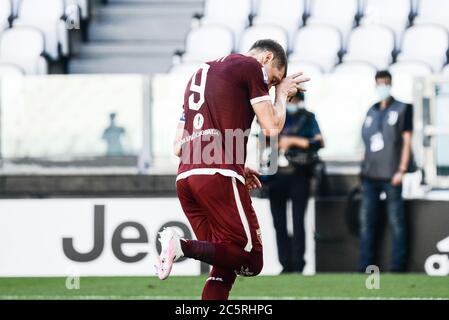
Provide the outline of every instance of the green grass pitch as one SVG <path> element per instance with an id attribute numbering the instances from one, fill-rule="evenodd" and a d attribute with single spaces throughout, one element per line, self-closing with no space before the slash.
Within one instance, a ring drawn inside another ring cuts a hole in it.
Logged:
<path id="1" fill-rule="evenodd" d="M 380 274 L 380 289 L 366 289 L 365 282 L 368 275 L 360 274 L 320 274 L 313 276 L 292 275 L 262 276 L 250 278 L 238 277 L 229 299 L 449 299 L 449 277 L 432 277 L 421 274 Z M 164 281 L 160 281 L 155 277 L 81 277 L 79 290 L 67 290 L 65 278 L 0 278 L 0 299 L 127 299 L 199 299 L 206 275 L 195 277 L 171 277 Z"/>

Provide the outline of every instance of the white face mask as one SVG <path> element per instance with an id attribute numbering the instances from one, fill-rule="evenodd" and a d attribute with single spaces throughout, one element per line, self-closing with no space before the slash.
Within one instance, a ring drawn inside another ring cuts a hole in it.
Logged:
<path id="1" fill-rule="evenodd" d="M 298 111 L 298 106 L 295 104 L 291 103 L 287 103 L 286 105 L 286 109 L 287 113 L 292 114 Z"/>
<path id="2" fill-rule="evenodd" d="M 391 86 L 389 85 L 378 85 L 376 88 L 377 94 L 380 101 L 383 101 L 389 98 L 390 96 L 391 90 Z"/>

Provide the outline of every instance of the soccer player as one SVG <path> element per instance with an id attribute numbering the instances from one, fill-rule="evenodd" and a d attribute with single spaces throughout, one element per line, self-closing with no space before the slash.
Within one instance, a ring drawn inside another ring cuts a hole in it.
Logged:
<path id="1" fill-rule="evenodd" d="M 229 293 L 237 275 L 254 276 L 261 272 L 263 264 L 261 233 L 256 215 L 252 206 L 249 190 L 261 187 L 257 171 L 245 167 L 246 145 L 252 121 L 256 117 L 265 135 L 274 137 L 282 130 L 285 120 L 285 107 L 287 99 L 301 90 L 300 84 L 309 80 L 300 73 L 287 77 L 287 58 L 283 47 L 273 40 L 258 40 L 246 55 L 233 54 L 202 64 L 187 85 L 184 98 L 183 115 L 179 124 L 175 144 L 175 152 L 180 158 L 176 186 L 179 200 L 198 240 L 181 239 L 173 228 L 167 228 L 159 234 L 162 250 L 156 268 L 160 279 L 165 279 L 169 276 L 173 263 L 182 256 L 199 260 L 213 266 L 202 293 L 202 299 L 228 299 Z M 273 85 L 275 89 L 275 100 L 273 105 L 268 91 Z"/>

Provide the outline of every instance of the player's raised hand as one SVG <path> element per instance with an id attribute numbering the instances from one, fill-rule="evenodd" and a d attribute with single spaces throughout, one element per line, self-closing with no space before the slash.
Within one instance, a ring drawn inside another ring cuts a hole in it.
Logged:
<path id="1" fill-rule="evenodd" d="M 262 185 L 258 177 L 262 174 L 261 173 L 257 171 L 247 167 L 245 167 L 245 184 L 248 190 L 250 190 L 257 189 L 262 187 Z"/>
<path id="2" fill-rule="evenodd" d="M 298 91 L 299 91 L 303 92 L 307 90 L 302 87 L 302 84 L 310 80 L 310 78 L 303 76 L 303 72 L 300 72 L 293 74 L 283 79 L 276 88 L 276 90 L 280 90 L 277 92 L 280 92 L 288 97 L 294 96 Z"/>
<path id="3" fill-rule="evenodd" d="M 305 92 L 307 90 L 301 85 L 304 83 L 310 81 L 310 78 L 306 76 L 304 76 L 303 72 L 298 72 L 286 77 L 289 78 L 295 83 L 295 84 L 297 91 L 301 92 Z M 293 95 L 297 94 L 296 93 L 292 94 Z"/>

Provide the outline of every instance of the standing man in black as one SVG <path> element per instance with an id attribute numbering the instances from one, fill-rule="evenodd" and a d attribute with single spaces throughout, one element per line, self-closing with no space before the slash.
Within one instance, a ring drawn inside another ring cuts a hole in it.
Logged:
<path id="1" fill-rule="evenodd" d="M 302 272 L 305 264 L 304 258 L 305 248 L 305 236 L 304 217 L 310 194 L 310 187 L 314 166 L 318 158 L 317 151 L 324 146 L 323 140 L 319 126 L 314 114 L 305 109 L 304 95 L 301 91 L 286 105 L 287 112 L 285 125 L 279 139 L 279 167 L 277 172 L 271 179 L 269 190 L 270 205 L 276 234 L 279 260 L 283 268 L 283 272 Z M 287 230 L 287 202 L 289 198 L 292 202 L 293 237 L 289 236 Z"/>
<path id="2" fill-rule="evenodd" d="M 362 166 L 362 200 L 360 214 L 360 248 L 359 271 L 364 272 L 369 265 L 375 264 L 375 236 L 379 214 L 380 196 L 382 192 L 386 193 L 388 221 L 392 229 L 393 247 L 393 254 L 390 272 L 404 272 L 406 265 L 407 241 L 406 223 L 402 193 L 402 183 L 404 174 L 408 171 L 411 160 L 411 151 L 413 124 L 413 116 L 412 105 L 398 101 L 391 96 L 392 75 L 387 71 L 378 71 L 375 77 L 379 102 L 372 106 L 369 110 L 363 125 L 362 134 L 365 150 L 365 156 Z"/>

